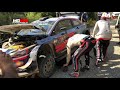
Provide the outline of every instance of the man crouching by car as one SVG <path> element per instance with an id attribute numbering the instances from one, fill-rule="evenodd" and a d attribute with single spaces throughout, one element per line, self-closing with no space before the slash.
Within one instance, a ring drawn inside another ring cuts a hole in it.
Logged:
<path id="1" fill-rule="evenodd" d="M 63 71 L 66 67 L 67 68 L 71 58 L 71 49 L 76 46 L 80 46 L 79 47 L 74 53 L 72 58 L 74 67 L 74 72 L 69 74 L 71 75 L 69 76 L 75 77 L 79 77 L 79 66 L 78 68 L 79 63 L 78 63 L 81 56 L 84 55 L 85 55 L 85 60 L 86 58 L 85 63 L 86 65 L 84 67 L 83 66 L 81 70 L 84 71 L 85 70 L 89 70 L 90 58 L 89 53 L 95 45 L 96 43 L 96 39 L 89 35 L 81 34 L 76 34 L 74 35 L 68 39 L 67 46 L 67 53 L 66 64 L 63 65 Z"/>

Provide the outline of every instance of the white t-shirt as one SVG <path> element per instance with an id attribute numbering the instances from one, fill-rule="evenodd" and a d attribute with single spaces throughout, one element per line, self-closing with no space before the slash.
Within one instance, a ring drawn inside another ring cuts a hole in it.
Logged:
<path id="1" fill-rule="evenodd" d="M 93 36 L 98 39 L 99 38 L 103 38 L 108 39 L 108 40 L 112 38 L 112 33 L 110 29 L 110 25 L 108 21 L 102 20 L 98 20 L 100 21 L 97 21 L 94 27 L 93 32 Z M 97 34 L 95 36 L 95 32 L 98 27 L 99 29 L 99 30 Z"/>

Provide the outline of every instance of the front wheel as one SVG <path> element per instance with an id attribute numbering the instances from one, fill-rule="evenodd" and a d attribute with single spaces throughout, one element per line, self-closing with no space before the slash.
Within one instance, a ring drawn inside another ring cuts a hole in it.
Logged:
<path id="1" fill-rule="evenodd" d="M 48 78 L 54 73 L 55 69 L 55 60 L 51 54 L 49 55 L 44 56 L 46 57 L 39 58 L 38 63 L 39 72 L 39 76 L 42 78 Z"/>

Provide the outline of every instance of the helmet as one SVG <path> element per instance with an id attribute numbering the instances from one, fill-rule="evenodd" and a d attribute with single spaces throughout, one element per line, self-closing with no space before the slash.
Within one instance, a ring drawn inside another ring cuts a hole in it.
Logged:
<path id="1" fill-rule="evenodd" d="M 108 16 L 109 15 L 105 12 L 101 14 L 103 15 L 100 17 L 104 18 L 107 18 Z"/>

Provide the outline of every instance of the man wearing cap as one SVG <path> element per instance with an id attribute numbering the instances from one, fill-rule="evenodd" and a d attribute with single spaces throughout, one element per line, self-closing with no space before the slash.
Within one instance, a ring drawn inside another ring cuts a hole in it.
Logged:
<path id="1" fill-rule="evenodd" d="M 112 37 L 112 33 L 110 29 L 110 25 L 108 21 L 107 20 L 108 16 L 107 13 L 103 13 L 101 17 L 101 20 L 98 20 L 95 25 L 93 31 L 93 38 L 94 36 L 97 40 L 96 44 L 97 48 L 96 47 L 97 51 L 96 64 L 97 67 L 99 63 L 100 62 L 105 60 L 105 58 L 106 54 L 108 46 L 109 46 L 110 41 Z M 100 30 L 98 32 L 95 36 L 95 30 L 96 32 L 97 28 Z"/>

